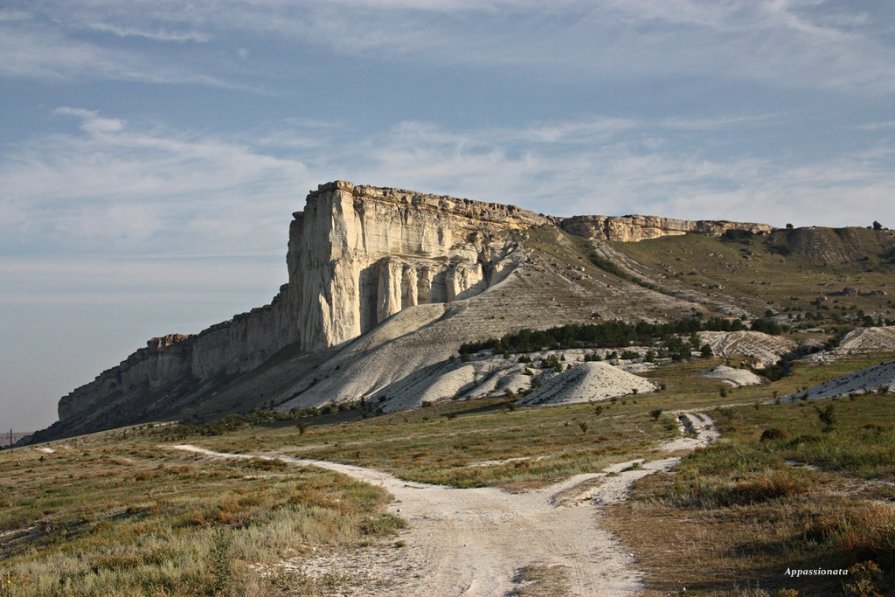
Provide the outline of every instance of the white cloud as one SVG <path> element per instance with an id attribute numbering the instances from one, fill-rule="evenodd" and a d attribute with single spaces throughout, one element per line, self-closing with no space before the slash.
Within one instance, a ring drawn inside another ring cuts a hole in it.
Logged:
<path id="1" fill-rule="evenodd" d="M 31 14 L 27 12 L 23 11 L 13 10 L 0 10 L 0 22 L 5 22 L 26 21 L 31 19 Z"/>
<path id="2" fill-rule="evenodd" d="M 3 77 L 58 82 L 111 80 L 140 82 L 158 84 L 190 84 L 262 93 L 257 86 L 235 82 L 179 62 L 171 62 L 135 48 L 108 47 L 100 44 L 71 36 L 62 28 L 31 20 L 19 22 L 0 21 L 0 76 Z"/>
<path id="3" fill-rule="evenodd" d="M 112 34 L 119 37 L 138 37 L 163 42 L 189 42 L 204 43 L 210 41 L 210 35 L 196 31 L 170 31 L 159 27 L 148 29 L 131 26 L 125 26 L 102 22 L 88 22 L 81 25 L 86 28 L 95 31 Z"/>
<path id="4" fill-rule="evenodd" d="M 855 129 L 862 130 L 875 131 L 888 129 L 895 128 L 895 120 L 888 120 L 882 121 L 868 123 L 854 126 Z"/>
<path id="5" fill-rule="evenodd" d="M 99 116 L 97 111 L 93 111 L 80 108 L 62 107 L 54 109 L 53 114 L 58 115 L 75 117 L 81 120 L 81 129 L 92 134 L 109 133 L 118 132 L 124 128 L 124 122 L 119 119 L 104 118 Z"/>
<path id="6" fill-rule="evenodd" d="M 264 154 L 240 142 L 196 134 L 131 127 L 121 119 L 105 117 L 92 110 L 65 107 L 53 111 L 56 116 L 71 116 L 80 120 L 80 133 L 72 135 L 57 134 L 33 140 L 5 155 L 0 163 L 0 186 L 6 190 L 0 201 L 0 210 L 12 218 L 0 220 L 0 229 L 7 242 L 34 242 L 83 250 L 113 249 L 125 251 L 176 252 L 202 252 L 219 250 L 231 243 L 240 243 L 245 252 L 268 250 L 286 237 L 282 220 L 298 207 L 308 183 L 307 169 L 300 161 Z"/>
<path id="7" fill-rule="evenodd" d="M 28 54 L 19 57 L 20 69 L 37 76 L 69 74 L 74 61 L 74 76 L 90 76 L 82 62 L 95 63 L 94 76 L 131 78 L 136 72 L 127 59 L 108 64 L 110 57 L 102 47 L 75 40 L 66 33 L 72 30 L 100 30 L 122 37 L 138 36 L 159 41 L 203 42 L 238 35 L 255 43 L 275 42 L 295 48 L 310 43 L 334 52 L 390 60 L 470 66 L 519 68 L 529 72 L 588 79 L 689 76 L 758 82 L 789 88 L 833 90 L 854 95 L 895 93 L 895 57 L 890 36 L 878 34 L 871 9 L 858 10 L 846 4 L 768 0 L 757 1 L 671 0 L 644 2 L 613 0 L 538 2 L 527 0 L 492 2 L 464 0 L 308 0 L 296 4 L 277 0 L 251 2 L 201 0 L 187 5 L 171 1 L 77 0 L 65 3 L 34 1 L 28 8 L 57 24 L 54 37 L 44 32 L 40 44 L 27 42 Z M 172 67 L 145 53 L 146 70 L 160 80 L 196 80 L 210 84 L 225 84 L 218 76 L 171 72 Z M 284 65 L 265 64 L 274 71 Z"/>
<path id="8" fill-rule="evenodd" d="M 722 218 L 833 225 L 862 224 L 866 220 L 895 221 L 895 209 L 884 200 L 895 194 L 891 163 L 895 163 L 895 149 L 886 145 L 811 159 L 774 156 L 718 155 L 685 135 L 688 131 L 720 130 L 724 136 L 756 126 L 774 127 L 775 118 L 756 115 L 679 121 L 623 119 L 601 117 L 474 130 L 449 130 L 429 122 L 403 122 L 388 130 L 357 133 L 336 123 L 301 120 L 228 138 L 140 125 L 84 108 L 61 107 L 52 112 L 56 118 L 77 118 L 78 132 L 37 137 L 6 154 L 0 161 L 0 233 L 6 246 L 43 245 L 54 249 L 135 254 L 279 254 L 285 245 L 288 216 L 302 206 L 305 191 L 328 179 L 347 178 L 359 183 L 394 186 L 516 204 L 555 215 L 642 213 L 690 218 Z"/>
<path id="9" fill-rule="evenodd" d="M 625 121 L 623 126 L 610 126 L 611 134 L 600 128 L 590 144 L 578 133 L 574 122 L 524 127 L 514 133 L 509 129 L 447 131 L 433 125 L 415 122 L 396 126 L 391 132 L 344 149 L 339 162 L 352 164 L 349 177 L 365 183 L 399 186 L 490 201 L 508 202 L 555 215 L 644 213 L 692 219 L 737 219 L 781 225 L 789 220 L 800 225 L 862 225 L 875 219 L 895 222 L 895 206 L 885 199 L 895 196 L 895 181 L 891 164 L 895 162 L 895 150 L 885 147 L 838 154 L 814 160 L 772 157 L 712 156 L 699 147 L 665 135 L 650 122 Z M 556 135 L 531 135 L 530 130 L 567 131 Z M 741 119 L 747 128 L 762 118 Z M 580 123 L 580 130 L 588 130 L 595 120 Z M 739 119 L 718 119 L 725 124 Z"/>

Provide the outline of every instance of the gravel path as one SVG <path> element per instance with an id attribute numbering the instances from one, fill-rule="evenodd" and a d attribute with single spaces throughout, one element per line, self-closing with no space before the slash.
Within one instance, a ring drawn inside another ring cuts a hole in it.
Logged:
<path id="1" fill-rule="evenodd" d="M 355 466 L 315 460 L 276 456 L 261 456 L 303 466 L 313 466 L 335 471 L 388 490 L 395 498 L 389 510 L 407 521 L 410 528 L 400 537 L 404 547 L 384 546 L 361 549 L 353 553 L 319 557 L 283 564 L 311 575 L 335 572 L 348 580 L 345 595 L 508 595 L 525 585 L 525 568 L 549 568 L 568 594 L 594 596 L 636 593 L 642 586 L 634 557 L 626 552 L 601 525 L 602 506 L 626 499 L 632 481 L 676 465 L 680 458 L 668 457 L 649 461 L 639 460 L 616 464 L 599 473 L 576 475 L 563 482 L 533 492 L 511 493 L 495 488 L 460 489 L 405 481 L 382 472 Z M 682 413 L 679 418 L 691 437 L 675 440 L 659 447 L 660 452 L 691 450 L 718 438 L 708 415 Z M 179 445 L 174 448 L 220 458 L 255 458 L 259 455 L 221 453 L 190 445 Z M 550 594 L 549 587 L 538 587 Z"/>

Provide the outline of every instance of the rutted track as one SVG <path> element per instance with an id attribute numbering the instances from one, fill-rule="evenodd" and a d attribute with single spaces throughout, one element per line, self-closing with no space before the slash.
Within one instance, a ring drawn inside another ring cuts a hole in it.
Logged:
<path id="1" fill-rule="evenodd" d="M 335 565 L 377 580 L 382 594 L 425 595 L 504 595 L 519 587 L 519 571 L 533 565 L 551 567 L 563 576 L 569 591 L 575 595 L 616 595 L 636 592 L 641 586 L 641 576 L 634 566 L 633 557 L 623 552 L 617 542 L 600 526 L 601 506 L 625 499 L 632 482 L 647 475 L 672 468 L 680 458 L 670 457 L 648 461 L 638 460 L 617 464 L 599 473 L 575 475 L 568 480 L 536 491 L 516 494 L 493 488 L 460 489 L 405 481 L 388 474 L 366 468 L 323 461 L 279 456 L 220 453 L 187 444 L 174 448 L 220 458 L 268 458 L 302 466 L 313 466 L 337 472 L 387 489 L 396 499 L 389 509 L 409 522 L 409 529 L 402 537 L 406 548 L 367 549 L 352 555 L 341 554 L 330 561 L 301 564 L 306 571 Z M 690 423 L 693 437 L 671 441 L 659 447 L 660 452 L 691 450 L 717 439 L 709 416 L 684 412 L 680 417 Z M 376 594 L 377 590 L 369 584 L 359 589 L 359 594 Z"/>

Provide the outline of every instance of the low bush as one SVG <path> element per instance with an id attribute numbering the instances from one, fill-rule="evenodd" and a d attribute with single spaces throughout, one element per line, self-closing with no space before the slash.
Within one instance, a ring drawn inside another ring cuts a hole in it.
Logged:
<path id="1" fill-rule="evenodd" d="M 789 436 L 787 432 L 778 428 L 768 428 L 763 431 L 761 435 L 760 440 L 762 442 L 784 439 Z"/>

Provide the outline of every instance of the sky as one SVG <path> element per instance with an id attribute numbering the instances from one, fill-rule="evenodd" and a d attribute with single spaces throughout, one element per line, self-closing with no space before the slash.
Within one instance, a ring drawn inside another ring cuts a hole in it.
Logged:
<path id="1" fill-rule="evenodd" d="M 335 179 L 508 203 L 555 215 L 641 213 L 693 219 L 717 218 L 799 225 L 895 225 L 895 8 L 891 1 L 755 0 L 252 0 L 4 0 L 0 5 L 0 335 L 0 428 L 30 431 L 55 421 L 57 399 L 119 362 L 151 337 L 173 332 L 192 333 L 269 301 L 286 278 L 285 255 L 289 220 L 316 184 Z"/>

